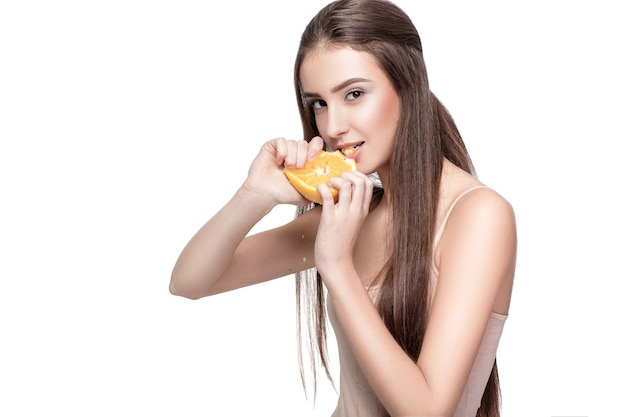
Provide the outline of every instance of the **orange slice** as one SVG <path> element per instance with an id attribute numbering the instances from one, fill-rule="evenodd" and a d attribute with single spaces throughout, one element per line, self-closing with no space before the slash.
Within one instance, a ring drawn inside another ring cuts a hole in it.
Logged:
<path id="1" fill-rule="evenodd" d="M 318 184 L 327 183 L 333 177 L 339 176 L 344 172 L 354 171 L 357 169 L 355 159 L 346 158 L 340 151 L 329 152 L 325 151 L 321 151 L 313 160 L 307 161 L 303 168 L 284 168 L 284 172 L 290 182 L 304 197 L 313 202 L 322 204 L 322 200 L 321 196 L 317 190 Z M 330 190 L 336 203 L 338 197 L 338 190 L 330 186 Z"/>

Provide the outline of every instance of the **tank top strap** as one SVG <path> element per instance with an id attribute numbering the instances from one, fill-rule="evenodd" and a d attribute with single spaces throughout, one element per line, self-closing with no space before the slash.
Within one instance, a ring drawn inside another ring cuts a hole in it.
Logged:
<path id="1" fill-rule="evenodd" d="M 454 200 L 450 205 L 441 221 L 434 238 L 432 247 L 433 249 L 433 256 L 435 250 L 437 247 L 445 229 L 445 227 L 450 216 L 457 203 L 466 195 L 475 190 L 479 189 L 488 188 L 487 186 L 483 185 L 478 185 L 465 190 L 457 196 Z"/>

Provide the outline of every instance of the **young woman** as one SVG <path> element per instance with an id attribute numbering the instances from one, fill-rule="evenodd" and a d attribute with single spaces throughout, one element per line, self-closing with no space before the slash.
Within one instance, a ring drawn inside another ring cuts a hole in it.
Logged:
<path id="1" fill-rule="evenodd" d="M 306 140 L 273 139 L 265 143 L 251 165 L 248 177 L 228 203 L 196 233 L 181 253 L 172 273 L 170 292 L 195 299 L 297 273 L 298 300 L 315 306 L 307 317 L 325 367 L 325 308 L 337 336 L 340 358 L 339 400 L 334 416 L 499 416 L 499 391 L 495 357 L 511 298 L 516 256 L 516 229 L 513 209 L 503 197 L 477 180 L 469 155 L 450 115 L 429 89 L 420 38 L 408 15 L 386 0 L 339 0 L 324 7 L 305 28 L 295 63 L 295 87 Z M 329 186 L 339 189 L 339 199 L 335 204 L 327 186 L 318 187 L 325 204 L 312 206 L 288 183 L 282 168 L 302 166 L 323 148 L 345 152 L 357 161 L 358 171 L 331 180 Z M 250 229 L 277 204 L 299 205 L 299 215 L 284 226 L 249 236 Z"/>

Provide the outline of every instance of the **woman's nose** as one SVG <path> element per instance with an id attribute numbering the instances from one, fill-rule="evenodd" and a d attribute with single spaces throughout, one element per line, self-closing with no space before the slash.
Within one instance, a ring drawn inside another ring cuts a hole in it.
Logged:
<path id="1" fill-rule="evenodd" d="M 340 106 L 331 106 L 329 105 L 327 109 L 326 132 L 329 137 L 334 138 L 338 138 L 346 134 L 349 129 L 349 125 L 347 115 L 344 109 Z"/>

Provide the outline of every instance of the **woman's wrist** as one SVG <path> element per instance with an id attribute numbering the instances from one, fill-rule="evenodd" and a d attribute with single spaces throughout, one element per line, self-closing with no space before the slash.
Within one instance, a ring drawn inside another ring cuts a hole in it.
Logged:
<path id="1" fill-rule="evenodd" d="M 250 187 L 248 183 L 246 181 L 236 192 L 233 199 L 239 202 L 250 209 L 252 213 L 258 211 L 264 216 L 270 212 L 276 205 L 275 201 L 268 194 L 260 192 Z"/>
<path id="2" fill-rule="evenodd" d="M 330 292 L 341 291 L 342 286 L 351 285 L 355 282 L 361 282 L 361 281 L 352 262 L 337 262 L 331 267 L 317 266 L 317 269 L 327 288 Z"/>

